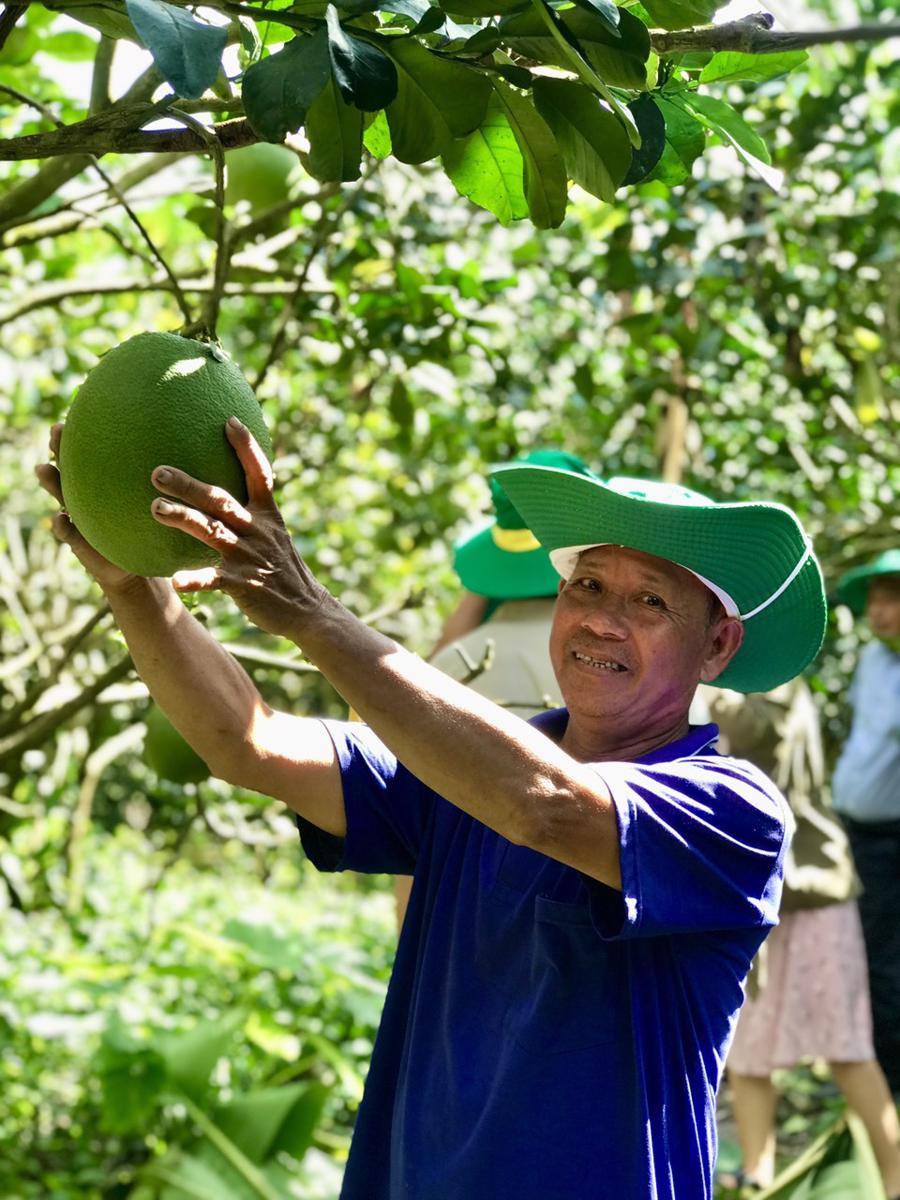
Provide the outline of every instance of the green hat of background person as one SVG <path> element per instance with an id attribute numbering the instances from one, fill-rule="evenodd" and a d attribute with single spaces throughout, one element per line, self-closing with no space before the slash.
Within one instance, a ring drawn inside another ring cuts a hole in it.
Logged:
<path id="1" fill-rule="evenodd" d="M 862 615 L 865 611 L 869 586 L 872 580 L 881 576 L 892 575 L 900 575 L 900 548 L 886 550 L 870 562 L 852 569 L 844 574 L 838 582 L 834 595 L 837 601 L 847 605 L 855 615 Z"/>
<path id="2" fill-rule="evenodd" d="M 528 528 L 502 488 L 491 477 L 490 484 L 494 513 L 475 533 L 460 540 L 454 547 L 454 567 L 462 583 L 468 590 L 493 599 L 518 599 L 556 595 L 560 579 L 545 550 Z M 565 470 L 591 476 L 590 470 L 579 458 L 563 451 L 548 449 L 534 451 L 517 461 Z"/>
<path id="3" fill-rule="evenodd" d="M 798 675 L 816 656 L 824 637 L 827 613 L 823 579 L 809 539 L 793 512 L 780 504 L 766 502 L 720 503 L 678 485 L 626 478 L 602 480 L 544 466 L 512 465 L 495 470 L 494 476 L 548 553 L 559 574 L 568 579 L 583 549 L 606 544 L 628 547 L 668 560 L 691 572 L 720 599 L 727 613 L 743 621 L 744 644 L 714 684 L 744 692 L 765 692 Z"/>

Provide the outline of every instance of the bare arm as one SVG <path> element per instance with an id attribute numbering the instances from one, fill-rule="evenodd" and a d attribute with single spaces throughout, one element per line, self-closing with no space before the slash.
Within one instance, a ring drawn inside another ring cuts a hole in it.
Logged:
<path id="1" fill-rule="evenodd" d="M 155 471 L 154 483 L 176 502 L 154 502 L 154 514 L 161 523 L 182 529 L 220 552 L 221 567 L 177 574 L 173 583 L 181 591 L 224 589 L 259 627 L 295 641 L 349 703 L 416 777 L 450 802 L 516 843 L 527 845 L 611 885 L 620 886 L 617 825 L 612 800 L 599 777 L 525 722 L 455 681 L 359 621 L 321 586 L 298 555 L 274 503 L 269 465 L 246 429 L 227 427 L 227 432 L 245 468 L 249 498 L 247 508 L 209 486 L 170 469 L 164 479 Z"/>
<path id="2" fill-rule="evenodd" d="M 488 598 L 466 590 L 462 596 L 456 608 L 450 613 L 432 650 L 430 657 L 434 657 L 440 649 L 475 629 L 482 623 L 488 604 Z"/>
<path id="3" fill-rule="evenodd" d="M 265 703 L 247 673 L 190 613 L 168 581 L 128 575 L 108 562 L 88 545 L 63 512 L 54 517 L 54 534 L 69 545 L 103 589 L 130 650 L 136 669 L 157 703 L 214 774 L 234 784 L 259 790 L 283 801 L 325 831 L 342 836 L 346 829 L 340 774 L 331 740 L 320 722 L 276 712 Z M 37 470 L 41 485 L 62 504 L 58 471 L 47 463 Z M 55 427 L 51 437 L 51 450 L 58 450 L 61 427 Z"/>

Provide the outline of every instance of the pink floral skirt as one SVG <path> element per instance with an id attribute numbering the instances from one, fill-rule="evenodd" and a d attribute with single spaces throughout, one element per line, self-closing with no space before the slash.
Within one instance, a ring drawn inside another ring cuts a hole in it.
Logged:
<path id="1" fill-rule="evenodd" d="M 765 964 L 762 987 L 756 996 L 749 995 L 742 1009 L 728 1060 L 728 1067 L 740 1075 L 769 1075 L 773 1069 L 791 1067 L 804 1059 L 814 1058 L 837 1062 L 859 1062 L 873 1060 L 872 1023 L 865 950 L 856 901 L 784 913 L 764 944 Z"/>

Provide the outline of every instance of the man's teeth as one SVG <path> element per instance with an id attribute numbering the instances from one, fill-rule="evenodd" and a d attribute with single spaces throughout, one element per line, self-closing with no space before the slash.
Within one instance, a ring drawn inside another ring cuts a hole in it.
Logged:
<path id="1" fill-rule="evenodd" d="M 598 669 L 617 671 L 622 671 L 626 669 L 620 664 L 607 660 L 602 660 L 596 659 L 579 652 L 573 652 L 576 659 Z"/>

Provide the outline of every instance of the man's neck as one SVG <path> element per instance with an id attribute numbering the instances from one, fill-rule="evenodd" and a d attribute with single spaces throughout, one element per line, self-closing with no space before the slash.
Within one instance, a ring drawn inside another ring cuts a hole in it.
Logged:
<path id="1" fill-rule="evenodd" d="M 585 762 L 620 761 L 634 761 L 658 749 L 686 736 L 691 727 L 686 714 L 670 727 L 651 731 L 637 729 L 631 734 L 611 733 L 610 727 L 613 723 L 607 719 L 578 718 L 570 713 L 568 722 L 560 740 L 560 747 L 578 761 Z"/>

